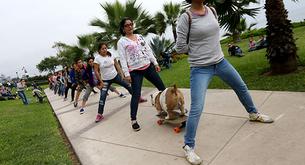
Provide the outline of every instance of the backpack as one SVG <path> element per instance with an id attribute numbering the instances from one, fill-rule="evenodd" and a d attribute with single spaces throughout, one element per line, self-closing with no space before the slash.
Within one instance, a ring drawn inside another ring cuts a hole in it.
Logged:
<path id="1" fill-rule="evenodd" d="M 190 28 L 191 30 L 192 17 L 191 16 L 192 14 L 190 10 L 188 9 L 187 8 L 186 13 L 188 16 L 188 26 L 189 24 L 188 28 L 187 39 L 187 44 L 189 44 Z M 215 9 L 213 7 L 207 6 L 213 13 L 213 15 L 214 15 L 216 19 L 218 19 L 217 16 Z"/>

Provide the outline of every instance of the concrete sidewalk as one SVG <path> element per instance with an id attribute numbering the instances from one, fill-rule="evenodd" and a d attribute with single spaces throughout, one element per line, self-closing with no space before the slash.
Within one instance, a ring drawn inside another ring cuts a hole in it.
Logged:
<path id="1" fill-rule="evenodd" d="M 201 118 L 197 133 L 196 151 L 203 160 L 203 165 L 298 165 L 305 164 L 305 93 L 295 92 L 251 91 L 250 92 L 259 111 L 269 115 L 275 119 L 275 123 L 271 124 L 254 123 L 248 121 L 248 115 L 240 103 L 235 93 L 231 90 L 208 90 L 206 100 L 204 113 Z M 99 123 L 94 123 L 97 112 L 99 94 L 90 95 L 85 114 L 79 115 L 79 108 L 74 108 L 72 103 L 69 100 L 64 102 L 62 97 L 56 96 L 47 88 L 45 92 L 61 124 L 72 144 L 83 165 L 187 165 L 182 148 L 184 131 L 178 134 L 173 131 L 174 126 L 167 124 L 159 126 L 157 123 L 156 110 L 151 106 L 150 101 L 140 104 L 138 114 L 138 121 L 142 128 L 140 132 L 134 132 L 131 127 L 130 119 L 129 115 L 130 111 L 129 105 L 131 96 L 129 95 L 125 98 L 120 98 L 112 92 L 107 99 L 104 113 L 105 119 Z M 186 103 L 186 108 L 189 109 L 190 101 L 190 96 L 189 89 L 181 89 L 184 94 Z M 149 88 L 143 88 L 143 96 L 149 99 L 149 94 L 155 92 L 155 89 Z M 118 90 L 128 93 L 125 89 L 118 88 Z"/>

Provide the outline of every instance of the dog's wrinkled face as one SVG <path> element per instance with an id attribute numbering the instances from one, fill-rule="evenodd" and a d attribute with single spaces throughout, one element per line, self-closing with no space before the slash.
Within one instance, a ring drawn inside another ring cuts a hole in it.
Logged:
<path id="1" fill-rule="evenodd" d="M 155 106 L 155 101 L 156 97 L 159 93 L 159 91 L 156 92 L 150 95 L 151 101 L 152 106 Z"/>

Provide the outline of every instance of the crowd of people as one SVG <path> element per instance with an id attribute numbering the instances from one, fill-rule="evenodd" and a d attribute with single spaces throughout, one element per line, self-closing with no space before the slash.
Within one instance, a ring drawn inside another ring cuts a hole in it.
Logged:
<path id="1" fill-rule="evenodd" d="M 9 82 L 8 82 L 5 84 L 0 83 L 0 101 L 7 100 L 15 99 L 17 95 L 12 93 L 12 89 L 14 86 L 14 84 Z"/>
<path id="2" fill-rule="evenodd" d="M 130 112 L 131 128 L 135 131 L 139 131 L 141 127 L 137 119 L 138 105 L 142 99 L 141 95 L 142 83 L 144 78 L 150 82 L 160 91 L 167 89 L 158 73 L 160 71 L 160 67 L 151 49 L 141 34 L 134 34 L 134 26 L 132 18 L 123 18 L 119 25 L 119 30 L 122 35 L 117 44 L 119 56 L 119 62 L 109 53 L 107 43 L 100 43 L 98 47 L 98 54 L 94 57 L 89 57 L 86 66 L 81 59 L 76 59 L 74 65 L 49 77 L 50 88 L 54 90 L 54 94 L 62 95 L 66 101 L 69 88 L 71 91 L 71 101 L 77 108 L 80 95 L 83 91 L 82 103 L 79 112 L 81 114 L 85 112 L 85 104 L 94 88 L 100 89 L 100 97 L 95 122 L 99 122 L 105 119 L 103 115 L 108 91 L 111 87 L 113 82 L 125 88 L 131 96 L 130 105 Z M 217 20 L 217 14 L 214 8 L 203 5 L 204 0 L 186 0 L 192 6 L 179 18 L 177 29 L 177 39 L 175 48 L 178 53 L 187 53 L 190 65 L 190 81 L 191 107 L 187 121 L 183 148 L 185 152 L 186 159 L 192 164 L 200 164 L 203 160 L 194 152 L 196 133 L 199 121 L 203 110 L 206 92 L 210 81 L 214 76 L 218 76 L 234 90 L 246 110 L 249 114 L 249 120 L 265 123 L 270 123 L 274 121 L 267 115 L 260 114 L 253 102 L 247 87 L 239 74 L 231 64 L 224 57 L 219 41 L 219 33 L 220 29 Z M 118 92 L 120 96 L 124 95 Z"/>

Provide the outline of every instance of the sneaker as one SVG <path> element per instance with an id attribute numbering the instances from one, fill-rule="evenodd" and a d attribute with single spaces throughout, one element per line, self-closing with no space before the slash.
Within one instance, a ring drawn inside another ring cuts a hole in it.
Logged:
<path id="1" fill-rule="evenodd" d="M 119 97 L 123 98 L 127 98 L 126 97 L 122 92 L 119 96 Z"/>
<path id="2" fill-rule="evenodd" d="M 136 120 L 133 120 L 132 123 L 132 127 L 134 131 L 139 131 L 141 129 L 139 125 Z"/>
<path id="3" fill-rule="evenodd" d="M 192 148 L 187 145 L 186 144 L 183 148 L 185 153 L 186 160 L 191 164 L 194 165 L 198 165 L 202 163 L 202 161 L 200 157 L 195 153 L 193 148 Z"/>
<path id="4" fill-rule="evenodd" d="M 80 110 L 80 114 L 83 114 L 85 111 L 82 107 Z"/>
<path id="5" fill-rule="evenodd" d="M 253 121 L 265 123 L 271 123 L 275 121 L 270 117 L 266 115 L 258 113 L 250 113 L 249 116 L 249 120 L 255 122 Z"/>
<path id="6" fill-rule="evenodd" d="M 97 123 L 104 119 L 103 115 L 99 114 L 96 116 L 96 118 L 95 122 Z"/>
<path id="7" fill-rule="evenodd" d="M 78 103 L 74 102 L 73 106 L 74 104 L 74 107 L 77 107 Z"/>
<path id="8" fill-rule="evenodd" d="M 139 102 L 140 103 L 147 102 L 147 99 L 146 99 L 142 97 L 140 97 Z"/>

